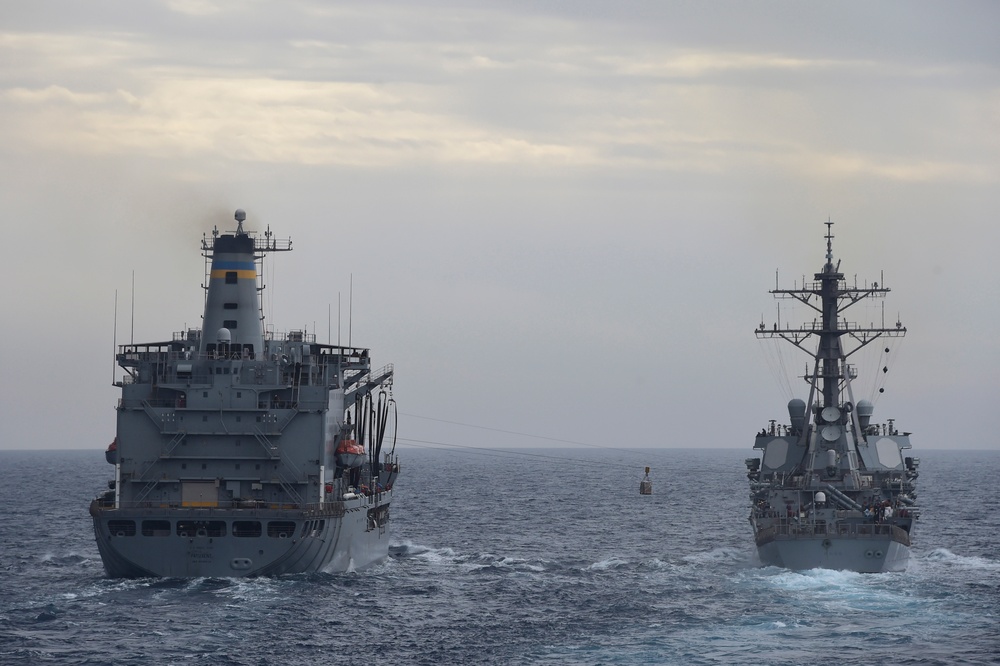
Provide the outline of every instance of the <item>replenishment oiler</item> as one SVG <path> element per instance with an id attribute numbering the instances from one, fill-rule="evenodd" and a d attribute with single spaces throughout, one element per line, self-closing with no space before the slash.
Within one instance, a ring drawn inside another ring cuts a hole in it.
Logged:
<path id="1" fill-rule="evenodd" d="M 118 346 L 116 384 L 121 390 L 116 435 L 105 456 L 114 466 L 114 478 L 90 506 L 98 548 L 109 577 L 237 577 L 361 569 L 388 556 L 391 490 L 400 468 L 395 453 L 395 404 L 392 398 L 393 365 L 372 370 L 368 348 L 317 343 L 315 333 L 295 329 L 280 333 L 265 327 L 259 298 L 266 255 L 291 250 L 291 241 L 243 231 L 244 211 L 237 210 L 235 231 L 202 238 L 206 266 L 203 328 L 174 333 L 169 341 Z"/>
<path id="2" fill-rule="evenodd" d="M 794 299 L 817 311 L 817 320 L 795 328 L 777 322 L 769 328 L 762 322 L 756 333 L 758 338 L 781 338 L 812 357 L 804 376 L 809 399 L 793 399 L 788 403 L 789 425 L 780 425 L 773 421 L 758 432 L 754 448 L 762 450 L 762 457 L 746 459 L 752 505 L 750 519 L 761 563 L 796 570 L 819 568 L 873 573 L 905 570 L 908 562 L 914 523 L 919 514 L 915 490 L 919 459 L 903 455 L 911 447 L 908 432 L 899 432 L 892 418 L 881 424 L 873 420 L 874 403 L 866 398 L 856 401 L 852 383 L 858 376 L 858 369 L 847 361 L 854 353 L 879 339 L 904 336 L 906 330 L 901 323 L 863 326 L 841 319 L 842 311 L 867 298 L 883 298 L 890 290 L 876 282 L 866 286 L 848 285 L 832 255 L 832 224 L 828 221 L 826 263 L 811 283 L 804 280 L 801 288 L 772 290 L 776 298 Z M 807 348 L 805 342 L 818 337 L 816 348 Z M 880 363 L 875 372 L 889 367 Z"/>

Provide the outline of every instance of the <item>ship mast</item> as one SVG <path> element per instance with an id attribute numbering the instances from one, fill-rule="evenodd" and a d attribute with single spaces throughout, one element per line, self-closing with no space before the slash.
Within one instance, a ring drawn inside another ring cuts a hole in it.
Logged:
<path id="1" fill-rule="evenodd" d="M 828 221 L 826 262 L 822 272 L 814 275 L 815 279 L 819 281 L 822 316 L 822 327 L 819 333 L 819 343 L 817 359 L 822 366 L 822 408 L 839 406 L 840 386 L 840 379 L 843 375 L 838 368 L 842 358 L 840 338 L 844 331 L 838 328 L 838 307 L 840 299 L 839 288 L 844 275 L 839 272 L 839 260 L 836 267 L 833 264 L 832 241 L 832 222 Z"/>
<path id="2" fill-rule="evenodd" d="M 827 220 L 825 263 L 821 271 L 814 274 L 814 281 L 795 289 L 776 289 L 769 291 L 778 299 L 791 298 L 797 300 L 818 312 L 820 319 L 796 328 L 774 324 L 770 330 L 762 323 L 755 333 L 759 339 L 782 338 L 807 353 L 814 359 L 814 370 L 803 377 L 811 386 L 810 404 L 816 391 L 820 393 L 815 405 L 808 406 L 814 415 L 833 407 L 841 413 L 834 416 L 831 409 L 824 418 L 824 422 L 845 424 L 852 405 L 843 403 L 841 398 L 845 387 L 850 393 L 850 381 L 857 376 L 855 368 L 847 363 L 847 358 L 880 337 L 902 337 L 907 330 L 898 320 L 894 327 L 887 327 L 883 321 L 880 326 L 863 327 L 840 318 L 841 312 L 864 298 L 884 296 L 891 290 L 875 282 L 870 286 L 848 286 L 839 270 L 839 260 L 834 264 L 832 222 Z M 803 344 L 810 336 L 818 336 L 818 344 L 814 351 Z M 848 350 L 843 343 L 845 336 L 854 342 Z"/>

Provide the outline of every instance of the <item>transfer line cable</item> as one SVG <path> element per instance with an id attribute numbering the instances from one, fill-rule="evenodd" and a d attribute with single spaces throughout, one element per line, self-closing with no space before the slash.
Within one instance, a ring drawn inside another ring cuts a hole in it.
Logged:
<path id="1" fill-rule="evenodd" d="M 550 441 L 577 445 L 578 446 L 603 449 L 609 449 L 608 445 L 600 445 L 571 440 L 502 429 L 435 418 L 400 412 L 402 416 L 473 428 L 502 433 L 521 436 Z M 646 455 L 645 451 L 624 448 L 615 446 L 613 450 L 618 451 L 624 451 L 640 455 Z"/>

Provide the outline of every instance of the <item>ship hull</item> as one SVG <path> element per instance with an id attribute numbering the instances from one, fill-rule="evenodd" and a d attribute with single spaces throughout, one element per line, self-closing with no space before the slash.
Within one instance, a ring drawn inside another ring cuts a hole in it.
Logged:
<path id="1" fill-rule="evenodd" d="M 97 544 L 108 576 L 116 578 L 156 577 L 253 577 L 315 572 L 342 572 L 362 569 L 382 561 L 388 556 L 389 536 L 389 490 L 377 501 L 364 497 L 307 509 L 243 508 L 152 508 L 118 509 L 102 507 L 97 499 L 91 506 Z"/>
<path id="2" fill-rule="evenodd" d="M 777 538 L 758 545 L 758 554 L 762 564 L 796 570 L 821 569 L 844 570 L 866 573 L 899 572 L 906 570 L 909 559 L 910 547 L 888 537 L 853 537 L 817 536 L 787 539 Z"/>

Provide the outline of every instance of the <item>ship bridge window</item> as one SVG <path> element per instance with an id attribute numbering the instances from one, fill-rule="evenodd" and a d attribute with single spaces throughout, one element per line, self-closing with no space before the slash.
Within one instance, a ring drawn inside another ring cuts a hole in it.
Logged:
<path id="1" fill-rule="evenodd" d="M 162 537 L 170 535 L 171 529 L 170 521 L 165 520 L 144 520 L 142 523 L 142 535 L 147 536 Z"/>
<path id="2" fill-rule="evenodd" d="M 223 327 L 229 329 L 237 329 L 237 320 L 223 320 Z"/>
<path id="3" fill-rule="evenodd" d="M 269 521 L 267 528 L 267 533 L 269 537 L 284 538 L 289 538 L 294 534 L 296 525 L 294 521 Z"/>
<path id="4" fill-rule="evenodd" d="M 232 533 L 234 537 L 260 537 L 262 534 L 262 527 L 260 521 L 234 521 L 232 527 Z"/>
<path id="5" fill-rule="evenodd" d="M 225 274 L 225 284 L 238 284 L 237 272 L 235 271 L 227 271 Z"/>
<path id="6" fill-rule="evenodd" d="M 108 520 L 108 530 L 112 536 L 125 537 L 135 536 L 136 532 L 136 525 L 134 520 Z"/>
<path id="7" fill-rule="evenodd" d="M 222 306 L 227 310 L 233 310 L 238 309 L 238 303 L 234 302 L 227 302 Z"/>

